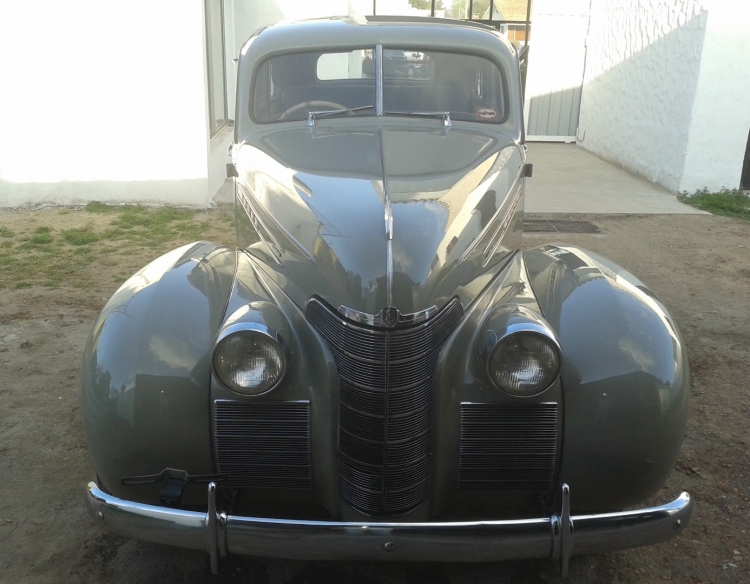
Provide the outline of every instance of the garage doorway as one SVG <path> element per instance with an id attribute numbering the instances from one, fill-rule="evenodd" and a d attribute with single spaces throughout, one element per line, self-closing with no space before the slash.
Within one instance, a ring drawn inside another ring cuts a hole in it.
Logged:
<path id="1" fill-rule="evenodd" d="M 750 190 L 750 135 L 749 133 L 748 138 L 741 177 L 740 184 L 740 190 Z"/>
<path id="2" fill-rule="evenodd" d="M 591 0 L 534 0 L 533 14 L 534 34 L 529 47 L 529 59 L 524 112 L 528 141 L 576 142 L 586 55 L 586 39 L 589 27 Z"/>

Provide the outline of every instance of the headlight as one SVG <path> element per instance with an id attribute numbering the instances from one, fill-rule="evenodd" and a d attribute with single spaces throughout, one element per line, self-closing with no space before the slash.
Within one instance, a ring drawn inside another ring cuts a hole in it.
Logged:
<path id="1" fill-rule="evenodd" d="M 541 335 L 531 332 L 521 332 L 510 335 L 499 341 L 491 351 L 488 362 L 488 370 L 494 383 L 501 389 L 515 395 L 530 396 L 541 392 L 549 387 L 556 379 L 559 371 L 560 363 L 557 349 L 549 339 Z"/>
<path id="2" fill-rule="evenodd" d="M 560 372 L 561 352 L 560 345 L 555 333 L 547 323 L 542 315 L 527 306 L 519 305 L 505 305 L 500 307 L 490 315 L 486 322 L 486 340 L 480 356 L 486 364 L 487 372 L 493 384 L 502 390 L 514 396 L 525 397 L 536 395 L 548 389 L 556 380 Z"/>
<path id="3" fill-rule="evenodd" d="M 223 383 L 236 392 L 253 395 L 262 393 L 274 387 L 283 377 L 285 366 L 284 352 L 277 342 L 269 336 L 255 330 L 240 330 L 229 334 L 219 341 L 214 352 L 213 363 L 216 374 Z"/>

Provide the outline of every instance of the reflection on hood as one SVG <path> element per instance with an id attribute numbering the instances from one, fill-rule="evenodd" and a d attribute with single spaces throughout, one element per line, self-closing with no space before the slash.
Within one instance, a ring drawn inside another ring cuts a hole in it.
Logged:
<path id="1" fill-rule="evenodd" d="M 467 279 L 476 277 L 476 267 L 468 263 L 457 271 L 462 256 L 506 204 L 510 188 L 518 174 L 522 160 L 518 147 L 502 134 L 488 134 L 454 129 L 447 132 L 417 129 L 351 129 L 343 133 L 316 128 L 314 133 L 306 129 L 282 130 L 264 136 L 258 143 L 241 147 L 236 161 L 240 174 L 240 194 L 284 252 L 274 262 L 263 243 L 253 245 L 250 251 L 299 289 L 300 301 L 316 294 L 336 307 L 340 305 L 373 314 L 388 306 L 388 286 L 392 291 L 392 303 L 405 314 L 444 304 Z M 391 257 L 388 249 L 387 214 L 392 215 Z M 393 269 L 389 283 L 389 262 Z"/>

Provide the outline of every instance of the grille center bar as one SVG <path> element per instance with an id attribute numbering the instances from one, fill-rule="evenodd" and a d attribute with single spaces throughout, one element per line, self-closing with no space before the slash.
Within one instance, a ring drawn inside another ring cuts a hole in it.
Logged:
<path id="1" fill-rule="evenodd" d="M 463 317 L 463 308 L 456 298 L 430 319 L 417 325 L 391 329 L 367 327 L 346 319 L 318 299 L 314 298 L 307 303 L 306 317 L 324 338 L 335 360 L 339 376 L 340 399 L 339 408 L 339 465 L 341 477 L 341 497 L 352 507 L 369 514 L 388 514 L 405 512 L 421 504 L 428 497 L 432 386 L 435 366 L 442 346 Z"/>

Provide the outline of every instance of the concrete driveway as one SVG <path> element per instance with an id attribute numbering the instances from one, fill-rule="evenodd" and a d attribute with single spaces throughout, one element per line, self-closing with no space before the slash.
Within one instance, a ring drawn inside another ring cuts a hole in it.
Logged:
<path id="1" fill-rule="evenodd" d="M 542 143 L 528 143 L 527 161 L 533 164 L 533 177 L 526 181 L 525 212 L 530 215 L 562 214 L 708 214 L 680 202 L 674 193 L 605 161 L 574 144 Z"/>

